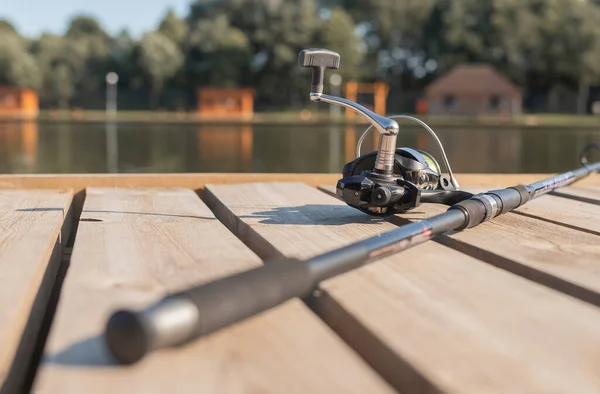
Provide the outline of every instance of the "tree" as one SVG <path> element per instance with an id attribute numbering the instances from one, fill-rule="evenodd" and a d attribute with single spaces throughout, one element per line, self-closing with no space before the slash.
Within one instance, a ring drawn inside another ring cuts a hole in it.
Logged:
<path id="1" fill-rule="evenodd" d="M 549 95 L 559 87 L 580 90 L 579 109 L 583 113 L 587 99 L 587 91 L 591 82 L 600 82 L 600 33 L 597 28 L 600 21 L 600 9 L 589 2 L 576 0 L 505 0 L 501 1 L 481 0 L 438 0 L 430 18 L 430 26 L 434 25 L 436 19 L 440 22 L 436 31 L 428 30 L 428 54 L 437 58 L 442 65 L 442 70 L 460 62 L 485 62 L 490 63 L 525 87 L 525 94 L 538 93 Z"/>
<path id="2" fill-rule="evenodd" d="M 152 107 L 156 107 L 159 97 L 163 90 L 166 81 L 170 78 L 174 76 L 183 63 L 184 58 L 181 51 L 174 42 L 160 32 L 155 31 L 144 34 L 140 42 L 139 51 L 139 65 L 149 80 L 150 88 L 150 102 Z"/>
<path id="3" fill-rule="evenodd" d="M 188 51 L 188 72 L 195 84 L 205 84 L 217 86 L 237 86 L 241 84 L 244 72 L 248 68 L 250 60 L 250 53 L 249 42 L 245 34 L 240 30 L 230 26 L 228 19 L 225 15 L 217 15 L 216 17 L 193 25 L 187 43 Z"/>
<path id="4" fill-rule="evenodd" d="M 600 64 L 594 61 L 598 53 L 598 33 L 596 27 L 600 21 L 598 8 L 589 3 L 576 0 L 506 0 L 498 2 L 475 0 L 454 0 L 447 3 L 444 15 L 444 28 L 441 34 L 447 42 L 447 58 L 452 63 L 463 61 L 483 61 L 493 63 L 524 84 L 534 79 L 538 81 L 536 85 L 545 86 L 564 78 L 578 80 L 580 74 L 597 74 L 600 69 Z"/>
<path id="5" fill-rule="evenodd" d="M 319 33 L 319 41 L 322 47 L 330 49 L 339 53 L 341 57 L 341 66 L 337 73 L 339 73 L 344 81 L 352 80 L 359 77 L 359 65 L 363 55 L 361 48 L 361 43 L 356 33 L 356 27 L 351 16 L 340 7 L 334 7 L 331 11 L 329 19 L 322 22 L 322 26 Z"/>
<path id="6" fill-rule="evenodd" d="M 0 35 L 5 36 L 9 34 L 18 36 L 19 34 L 13 24 L 9 22 L 10 21 L 4 19 L 0 19 Z"/>
<path id="7" fill-rule="evenodd" d="M 112 39 L 103 29 L 101 25 L 92 16 L 80 15 L 73 18 L 70 22 L 67 32 L 64 37 L 68 50 L 63 56 L 71 68 L 73 81 L 77 95 L 82 99 L 97 92 L 103 88 L 106 73 L 110 71 L 111 57 L 111 49 Z"/>
<path id="8" fill-rule="evenodd" d="M 38 61 L 40 68 L 42 80 L 40 92 L 40 97 L 41 101 L 53 106 L 57 106 L 61 108 L 68 108 L 69 102 L 73 95 L 75 90 L 75 83 L 74 70 L 81 66 L 75 62 L 71 56 L 67 40 L 63 37 L 55 35 L 45 34 L 33 44 L 33 51 Z"/>
<path id="9" fill-rule="evenodd" d="M 533 53 L 536 69 L 542 71 L 546 77 L 552 78 L 548 82 L 548 86 L 561 82 L 565 82 L 578 87 L 580 93 L 578 109 L 581 114 L 586 108 L 589 83 L 600 83 L 600 33 L 597 28 L 600 23 L 600 10 L 593 4 L 576 0 L 550 0 L 544 3 L 546 7 L 542 9 L 541 2 L 542 0 L 532 1 L 542 10 L 539 24 L 540 38 L 539 45 Z"/>
<path id="10" fill-rule="evenodd" d="M 407 71 L 411 71 L 425 61 L 423 53 L 423 34 L 425 25 L 431 13 L 436 0 L 341 0 L 336 1 L 331 0 L 327 3 L 340 3 L 347 9 L 357 22 L 364 38 L 368 55 L 365 68 L 375 70 L 379 76 L 393 81 Z M 481 0 L 482 3 L 490 0 Z M 374 77 L 375 72 L 371 72 Z"/>
<path id="11" fill-rule="evenodd" d="M 188 31 L 188 26 L 186 22 L 182 19 L 178 18 L 172 9 L 169 9 L 159 26 L 158 31 L 176 43 L 180 46 L 182 46 L 187 35 Z"/>
<path id="12" fill-rule="evenodd" d="M 17 34 L 6 34 L 0 37 L 0 83 L 30 88 L 34 89 L 38 89 L 41 83 L 39 68 L 35 60 L 27 50 L 22 39 Z"/>
<path id="13" fill-rule="evenodd" d="M 0 83 L 37 89 L 39 88 L 41 81 L 39 68 L 35 58 L 29 52 L 27 40 L 21 36 L 12 24 L 6 20 L 0 20 Z"/>
<path id="14" fill-rule="evenodd" d="M 297 55 L 300 50 L 314 45 L 320 23 L 315 0 L 224 0 L 220 2 L 212 2 L 208 0 L 198 0 L 192 5 L 190 19 L 190 24 L 204 23 L 217 15 L 223 15 L 228 18 L 230 26 L 237 28 L 247 36 L 252 57 L 250 67 L 250 78 L 257 90 L 258 100 L 280 106 L 288 105 L 298 106 L 300 96 L 304 96 L 306 85 L 304 78 L 298 76 Z"/>
<path id="15" fill-rule="evenodd" d="M 501 2 L 470 0 L 462 0 L 450 1 L 446 0 L 438 4 L 444 4 L 441 8 L 443 28 L 439 32 L 439 39 L 445 42 L 445 52 L 440 54 L 440 61 L 450 65 L 463 62 L 485 62 L 492 63 L 503 72 L 520 82 L 524 82 L 530 68 L 534 66 L 532 55 L 541 44 L 540 27 L 541 20 L 540 14 L 546 6 L 539 9 L 539 0 L 505 0 Z"/>
<path id="16" fill-rule="evenodd" d="M 64 109 L 69 107 L 69 101 L 72 97 L 74 93 L 74 87 L 72 71 L 66 63 L 58 63 L 52 71 L 51 77 L 48 81 L 50 91 L 58 104 L 58 107 Z"/>
<path id="17" fill-rule="evenodd" d="M 253 86 L 257 93 L 257 102 L 275 107 L 297 107 L 306 101 L 308 73 L 297 66 L 297 54 L 301 49 L 317 46 L 327 47 L 342 54 L 342 66 L 339 72 L 344 79 L 387 80 L 394 90 L 421 89 L 432 76 L 462 62 L 488 62 L 523 86 L 526 95 L 548 94 L 561 86 L 567 91 L 579 90 L 579 110 L 585 110 L 589 86 L 600 83 L 600 8 L 590 1 L 570 0 L 210 0 L 195 0 L 186 19 L 179 18 L 171 9 L 166 12 L 156 32 L 146 33 L 139 42 L 123 31 L 112 38 L 94 17 L 80 14 L 71 20 L 64 36 L 45 35 L 32 41 L 22 37 L 10 22 L 0 19 L 0 82 L 40 88 L 39 93 L 43 103 L 64 107 L 71 103 L 84 106 L 102 104 L 106 72 L 115 71 L 120 75 L 120 86 L 141 95 L 150 90 L 150 101 L 153 107 L 166 92 L 173 107 L 184 108 L 198 85 L 235 86 Z"/>
<path id="18" fill-rule="evenodd" d="M 77 15 L 71 19 L 66 34 L 66 38 L 69 38 L 101 37 L 105 39 L 109 38 L 108 34 L 104 31 L 100 24 L 93 16 L 85 15 Z"/>
<path id="19" fill-rule="evenodd" d="M 137 64 L 135 53 L 137 46 L 137 41 L 133 38 L 125 28 L 119 32 L 111 41 L 109 50 L 110 52 L 109 68 L 111 72 L 116 72 L 119 76 L 119 87 L 126 89 L 135 89 L 144 84 L 144 79 Z"/>

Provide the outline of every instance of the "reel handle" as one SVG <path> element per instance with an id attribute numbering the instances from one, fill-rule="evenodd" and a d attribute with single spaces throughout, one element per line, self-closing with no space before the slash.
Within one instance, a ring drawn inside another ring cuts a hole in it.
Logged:
<path id="1" fill-rule="evenodd" d="M 374 170 L 386 176 L 392 176 L 393 171 L 396 137 L 399 131 L 399 127 L 397 122 L 384 116 L 376 114 L 363 106 L 359 104 L 343 98 L 323 94 L 325 69 L 338 69 L 340 64 L 340 54 L 327 49 L 314 48 L 310 48 L 299 51 L 298 62 L 301 67 L 313 69 L 312 82 L 310 97 L 312 101 L 316 102 L 320 101 L 341 106 L 352 110 L 367 118 L 372 125 L 381 133 L 380 145 L 378 151 L 378 155 Z"/>
<path id="2" fill-rule="evenodd" d="M 325 49 L 311 48 L 300 51 L 298 58 L 298 62 L 301 67 L 313 69 L 311 92 L 322 94 L 324 86 L 324 76 L 326 68 L 333 69 L 338 69 L 340 65 L 340 55 L 333 51 Z"/>

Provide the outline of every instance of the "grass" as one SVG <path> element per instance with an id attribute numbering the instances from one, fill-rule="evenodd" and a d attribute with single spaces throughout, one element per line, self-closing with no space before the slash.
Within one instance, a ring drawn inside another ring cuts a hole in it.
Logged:
<path id="1" fill-rule="evenodd" d="M 332 119 L 327 112 L 302 110 L 298 111 L 266 112 L 256 113 L 249 118 L 227 116 L 221 117 L 203 117 L 198 114 L 187 112 L 147 111 L 121 111 L 117 113 L 115 120 L 121 122 L 158 122 L 207 123 L 240 123 L 263 124 L 293 124 L 354 123 L 342 116 L 338 119 Z M 515 118 L 459 116 L 413 115 L 433 126 L 482 127 L 480 126 L 527 127 L 571 127 L 600 128 L 600 116 L 584 115 L 549 114 L 527 114 Z M 39 120 L 43 121 L 58 120 L 81 121 L 107 121 L 106 112 L 99 110 L 64 110 L 62 111 L 40 111 Z M 366 123 L 358 118 L 361 124 Z"/>

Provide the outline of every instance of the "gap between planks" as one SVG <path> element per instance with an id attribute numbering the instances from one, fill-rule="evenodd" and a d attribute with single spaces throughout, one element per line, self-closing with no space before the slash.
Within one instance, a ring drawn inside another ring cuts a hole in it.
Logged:
<path id="1" fill-rule="evenodd" d="M 117 307 L 143 307 L 168 292 L 260 265 L 261 261 L 219 222 L 193 191 L 186 189 L 118 189 L 90 188 L 87 195 L 69 269 L 42 364 L 35 383 L 35 391 L 53 393 L 161 393 L 172 391 L 179 393 L 243 393 L 259 391 L 266 393 L 342 392 L 347 393 L 390 393 L 393 389 L 299 300 L 293 300 L 261 315 L 179 348 L 157 351 L 132 367 L 118 367 L 103 345 L 101 334 L 108 314 Z"/>
<path id="2" fill-rule="evenodd" d="M 600 206 L 577 200 L 550 194 L 545 195 L 531 200 L 524 205 L 512 211 L 512 213 L 526 216 L 543 221 L 596 235 L 600 235 Z M 465 187 L 462 189 L 474 193 L 484 193 L 490 189 L 478 187 Z M 600 189 L 596 192 L 591 190 L 587 191 L 589 195 L 596 194 L 600 200 Z M 328 190 L 329 194 L 333 191 Z"/>
<path id="3" fill-rule="evenodd" d="M 592 204 L 600 205 L 600 186 L 593 186 L 581 187 L 580 185 L 576 185 L 557 190 L 551 193 L 552 194 L 558 196 L 576 200 Z"/>
<path id="4" fill-rule="evenodd" d="M 600 273 L 597 269 L 597 265 L 600 260 L 600 239 L 597 234 L 600 229 L 600 219 L 600 207 L 582 202 L 569 200 L 555 196 L 545 195 L 531 201 L 516 210 L 522 212 L 510 212 L 472 229 L 442 234 L 436 237 L 435 241 L 486 262 L 600 307 Z M 387 217 L 388 221 L 400 226 L 445 212 L 449 207 L 439 204 L 424 204 L 404 214 Z M 335 189 L 330 186 L 320 186 L 320 190 L 336 198 Z M 552 211 L 562 205 L 569 208 L 562 214 L 552 215 Z M 483 189 L 471 187 L 473 191 L 482 191 Z M 568 209 L 573 209 L 574 213 L 568 214 Z"/>
<path id="5" fill-rule="evenodd" d="M 316 187 L 326 184 L 335 184 L 340 175 L 336 174 L 233 174 L 106 174 L 88 175 L 61 174 L 53 175 L 0 175 L 0 184 L 1 188 L 14 189 L 49 188 L 53 189 L 68 188 L 74 191 L 73 204 L 73 228 L 72 235 L 68 242 L 69 247 L 73 245 L 85 196 L 86 187 L 103 187 L 124 188 L 157 187 L 168 188 L 174 187 L 191 189 L 201 194 L 207 184 L 227 184 L 243 182 L 301 182 Z M 461 181 L 474 186 L 497 187 L 504 187 L 509 184 L 524 184 L 546 178 L 550 174 L 456 174 Z M 600 176 L 591 176 L 580 181 L 577 185 L 600 185 Z M 573 194 L 569 198 L 575 198 Z"/>
<path id="6" fill-rule="evenodd" d="M 0 234 L 0 288 L 3 304 L 0 313 L 0 393 L 5 394 L 28 392 L 31 386 L 52 319 L 53 311 L 65 266 L 62 262 L 62 251 L 71 230 L 71 213 L 72 193 L 68 191 L 31 190 L 27 191 L 12 191 L 2 190 L 0 194 L 0 210 L 2 214 L 3 230 Z"/>
<path id="7" fill-rule="evenodd" d="M 600 309 L 496 268 L 437 243 L 425 243 L 414 248 L 321 283 L 322 295 L 312 300 L 315 311 L 395 387 L 406 392 L 491 393 L 518 392 L 597 393 L 600 387 L 596 361 L 600 355 Z M 233 186 L 207 185 L 205 200 L 221 220 L 258 253 L 269 259 L 282 256 L 306 258 L 394 228 L 393 224 L 372 218 L 310 187 L 300 184 L 242 184 Z"/>

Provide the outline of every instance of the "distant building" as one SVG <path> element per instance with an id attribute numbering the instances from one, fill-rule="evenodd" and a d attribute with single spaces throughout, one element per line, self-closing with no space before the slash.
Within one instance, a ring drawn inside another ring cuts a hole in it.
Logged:
<path id="1" fill-rule="evenodd" d="M 247 88 L 230 88 L 232 89 L 203 87 L 198 89 L 197 93 L 198 103 L 198 113 L 203 116 L 216 117 L 241 117 L 245 118 L 252 117 L 253 113 L 254 95 L 253 89 Z"/>
<path id="2" fill-rule="evenodd" d="M 373 94 L 373 105 L 371 106 L 361 103 L 378 114 L 382 115 L 386 115 L 386 102 L 389 91 L 389 85 L 383 82 L 365 83 L 358 83 L 354 81 L 350 81 L 345 84 L 346 99 L 357 103 L 359 94 Z M 353 119 L 357 115 L 354 111 L 346 109 L 346 115 L 348 119 Z"/>
<path id="3" fill-rule="evenodd" d="M 486 64 L 465 65 L 455 66 L 451 71 L 434 81 L 426 88 L 427 112 L 433 115 L 469 115 L 473 116 L 482 115 L 516 116 L 522 114 L 522 99 L 521 90 L 509 80 L 498 72 L 493 66 Z"/>
<path id="4" fill-rule="evenodd" d="M 0 86 L 0 117 L 17 118 L 22 118 L 29 119 L 38 117 L 39 110 L 38 97 L 36 92 L 30 89 L 11 86 Z"/>

